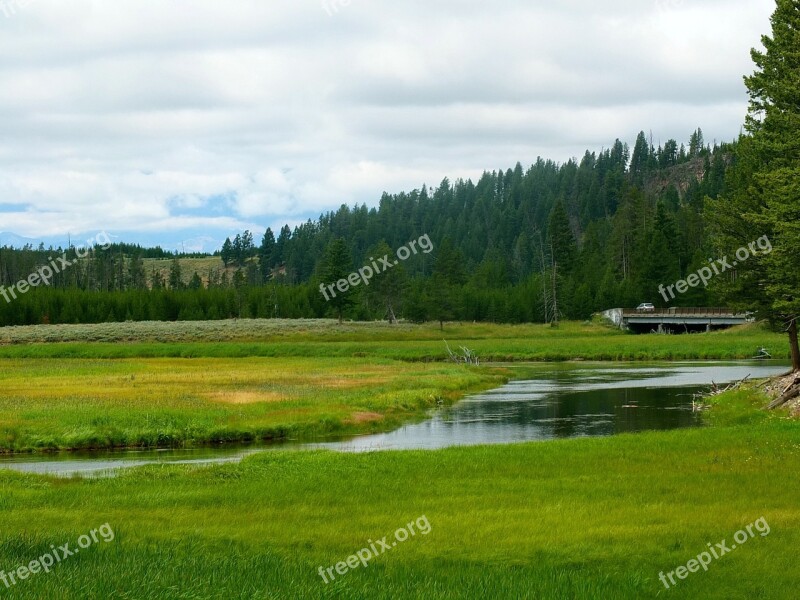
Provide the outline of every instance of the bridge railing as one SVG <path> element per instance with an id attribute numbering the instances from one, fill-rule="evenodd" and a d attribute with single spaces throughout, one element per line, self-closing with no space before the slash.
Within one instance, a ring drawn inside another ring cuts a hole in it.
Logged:
<path id="1" fill-rule="evenodd" d="M 672 307 L 667 309 L 657 309 L 654 311 L 642 311 L 634 309 L 623 309 L 623 317 L 636 316 L 663 316 L 686 317 L 692 316 L 713 317 L 731 317 L 742 316 L 744 315 L 728 308 L 710 307 Z"/>

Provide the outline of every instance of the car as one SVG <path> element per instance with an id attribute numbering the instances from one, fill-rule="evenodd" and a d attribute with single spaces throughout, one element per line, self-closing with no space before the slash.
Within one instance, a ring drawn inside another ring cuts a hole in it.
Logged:
<path id="1" fill-rule="evenodd" d="M 655 312 L 655 306 L 651 303 L 642 303 L 635 309 L 639 312 Z"/>

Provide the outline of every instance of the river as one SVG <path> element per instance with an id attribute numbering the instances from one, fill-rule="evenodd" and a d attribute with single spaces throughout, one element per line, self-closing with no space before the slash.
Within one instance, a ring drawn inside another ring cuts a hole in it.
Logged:
<path id="1" fill-rule="evenodd" d="M 254 453 L 280 449 L 304 450 L 317 449 L 351 452 L 422 449 L 431 450 L 454 446 L 519 443 L 566 438 L 609 435 L 702 426 L 702 414 L 692 410 L 693 395 L 713 383 L 722 384 L 740 380 L 746 377 L 762 378 L 786 372 L 789 364 L 776 361 L 645 363 L 575 363 L 506 365 L 515 375 L 515 379 L 501 388 L 468 397 L 454 406 L 437 410 L 422 422 L 404 426 L 392 432 L 358 436 L 340 440 L 293 440 L 277 444 L 243 447 L 60 453 L 56 455 L 22 455 L 0 458 L 0 468 L 24 472 L 68 476 L 109 476 L 124 468 L 153 464 L 208 464 L 237 462 Z"/>

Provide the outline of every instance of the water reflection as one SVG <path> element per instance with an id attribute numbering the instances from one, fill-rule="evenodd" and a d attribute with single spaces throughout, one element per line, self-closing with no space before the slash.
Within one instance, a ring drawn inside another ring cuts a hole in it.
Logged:
<path id="1" fill-rule="evenodd" d="M 712 382 L 725 383 L 739 380 L 749 376 L 755 378 L 771 376 L 786 371 L 786 365 L 744 362 L 734 364 L 691 363 L 657 367 L 593 367 L 589 365 L 558 365 L 530 375 L 537 379 L 512 382 L 502 388 L 468 398 L 454 407 L 440 412 L 425 422 L 406 426 L 389 433 L 365 436 L 346 441 L 314 444 L 314 447 L 352 452 L 405 449 L 434 449 L 452 446 L 513 443 L 575 437 L 602 436 L 651 430 L 664 430 L 701 425 L 701 415 L 692 411 L 692 395 Z"/>
<path id="2" fill-rule="evenodd" d="M 712 382 L 727 383 L 747 377 L 762 378 L 786 372 L 788 365 L 778 362 L 741 362 L 731 363 L 673 363 L 665 365 L 594 365 L 590 364 L 514 365 L 523 380 L 514 381 L 501 388 L 467 398 L 455 406 L 438 412 L 422 423 L 408 425 L 390 433 L 362 436 L 343 441 L 310 443 L 290 442 L 258 447 L 235 447 L 145 451 L 74 453 L 52 456 L 19 456 L 0 458 L 0 467 L 27 472 L 65 475 L 104 476 L 123 468 L 149 464 L 200 464 L 236 462 L 251 454 L 277 448 L 302 450 L 320 448 L 349 452 L 408 449 L 428 449 L 485 444 L 500 444 L 591 436 L 604 436 L 648 430 L 664 430 L 701 425 L 701 416 L 691 410 L 692 394 Z"/>

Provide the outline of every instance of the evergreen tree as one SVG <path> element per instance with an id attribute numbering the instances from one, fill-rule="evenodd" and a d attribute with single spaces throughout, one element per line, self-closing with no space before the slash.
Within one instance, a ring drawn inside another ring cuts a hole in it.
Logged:
<path id="1" fill-rule="evenodd" d="M 244 252 L 242 234 L 237 234 L 234 239 L 232 243 L 232 255 L 233 261 L 237 267 L 242 267 L 244 260 Z"/>
<path id="2" fill-rule="evenodd" d="M 221 250 L 221 258 L 226 268 L 234 259 L 234 254 L 233 245 L 230 238 L 226 238 Z"/>
<path id="3" fill-rule="evenodd" d="M 376 275 L 365 289 L 365 294 L 368 299 L 380 307 L 381 314 L 393 324 L 396 322 L 398 313 L 402 305 L 403 295 L 408 286 L 408 279 L 403 263 L 393 266 L 393 268 Z M 369 253 L 371 257 L 392 256 L 392 250 L 385 241 L 381 241 L 378 245 L 372 248 Z"/>
<path id="4" fill-rule="evenodd" d="M 641 182 L 648 169 L 649 163 L 649 146 L 644 131 L 642 131 L 638 134 L 634 149 L 630 166 L 630 172 L 635 182 Z"/>
<path id="5" fill-rule="evenodd" d="M 262 276 L 262 280 L 266 282 L 271 277 L 271 260 L 276 244 L 275 238 L 271 228 L 267 228 L 262 240 L 259 250 L 259 262 Z"/>
<path id="6" fill-rule="evenodd" d="M 440 323 L 440 329 L 443 329 L 444 322 L 455 318 L 461 305 L 460 290 L 466 279 L 464 267 L 464 258 L 462 254 L 447 236 L 437 248 L 432 277 L 429 283 L 429 314 Z"/>
<path id="7" fill-rule="evenodd" d="M 270 259 L 270 266 L 274 268 L 283 264 L 286 262 L 286 256 L 287 248 L 291 240 L 291 231 L 288 225 L 285 225 L 281 230 L 275 245 L 274 250 Z"/>
<path id="8" fill-rule="evenodd" d="M 140 253 L 136 253 L 131 258 L 129 262 L 129 276 L 130 286 L 135 289 L 144 289 L 146 286 L 146 278 L 144 264 Z"/>
<path id="9" fill-rule="evenodd" d="M 753 75 L 745 78 L 750 98 L 750 107 L 746 125 L 753 138 L 752 150 L 756 159 L 754 177 L 749 191 L 759 199 L 763 212 L 744 215 L 746 219 L 754 224 L 753 230 L 768 236 L 774 249 L 770 254 L 762 253 L 759 261 L 766 266 L 761 286 L 770 303 L 770 316 L 785 325 L 789 335 L 794 371 L 800 371 L 800 354 L 797 319 L 800 315 L 800 193 L 800 66 L 800 0 L 777 0 L 777 7 L 771 18 L 772 36 L 762 36 L 765 51 L 752 50 L 751 54 L 757 68 Z"/>
<path id="10" fill-rule="evenodd" d="M 192 290 L 198 290 L 203 288 L 203 283 L 201 278 L 199 274 L 195 271 L 187 287 Z"/>
<path id="11" fill-rule="evenodd" d="M 548 240 L 552 253 L 552 260 L 562 274 L 566 275 L 572 270 L 577 253 L 577 248 L 574 236 L 571 229 L 568 215 L 565 209 L 563 201 L 559 200 L 555 205 L 550 214 L 548 228 Z"/>
<path id="12" fill-rule="evenodd" d="M 328 245 L 322 265 L 321 278 L 324 283 L 335 285 L 339 280 L 346 280 L 353 271 L 353 262 L 351 253 L 344 238 L 336 238 Z M 329 294 L 329 302 L 336 312 L 340 325 L 343 321 L 343 316 L 345 311 L 354 304 L 353 290 L 342 292 L 334 287 L 334 292 Z"/>
<path id="13" fill-rule="evenodd" d="M 245 261 L 254 256 L 255 252 L 254 239 L 252 234 L 248 229 L 242 234 L 241 245 L 242 261 Z"/>
<path id="14" fill-rule="evenodd" d="M 170 289 L 175 290 L 182 289 L 184 286 L 182 278 L 182 271 L 180 263 L 178 259 L 174 258 L 171 263 L 169 275 L 169 285 Z"/>
<path id="15" fill-rule="evenodd" d="M 151 274 L 151 288 L 154 290 L 159 290 L 164 288 L 165 284 L 164 279 L 160 271 L 159 271 L 154 268 Z"/>
<path id="16" fill-rule="evenodd" d="M 705 144 L 702 130 L 699 128 L 694 132 L 692 133 L 690 139 L 689 155 L 692 159 L 701 155 L 705 148 Z"/>

